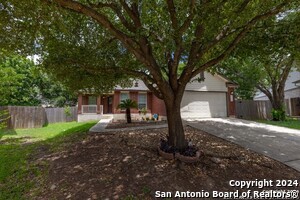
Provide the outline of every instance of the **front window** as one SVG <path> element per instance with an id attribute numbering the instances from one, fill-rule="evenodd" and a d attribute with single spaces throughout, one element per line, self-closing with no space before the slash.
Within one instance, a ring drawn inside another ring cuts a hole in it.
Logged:
<path id="1" fill-rule="evenodd" d="M 120 102 L 124 100 L 129 99 L 129 93 L 121 93 L 120 96 Z"/>
<path id="2" fill-rule="evenodd" d="M 97 103 L 96 104 L 97 99 L 96 96 L 89 96 L 88 99 L 88 105 L 96 105 Z"/>
<path id="3" fill-rule="evenodd" d="M 140 110 L 144 108 L 147 109 L 147 94 L 145 93 L 139 93 L 138 96 L 138 109 Z"/>

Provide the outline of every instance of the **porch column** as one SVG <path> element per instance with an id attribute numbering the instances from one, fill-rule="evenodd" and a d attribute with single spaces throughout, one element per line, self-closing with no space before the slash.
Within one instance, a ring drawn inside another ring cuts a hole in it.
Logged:
<path id="1" fill-rule="evenodd" d="M 97 114 L 104 114 L 102 113 L 104 112 L 101 113 L 101 107 L 100 109 L 101 105 L 100 107 L 101 103 L 101 96 L 97 96 L 97 102 L 96 100 L 97 106 Z"/>
<path id="2" fill-rule="evenodd" d="M 82 95 L 81 92 L 78 96 L 78 114 L 82 114 Z"/>
<path id="3" fill-rule="evenodd" d="M 114 115 L 115 114 L 121 113 L 122 112 L 118 109 L 117 108 L 120 102 L 120 91 L 115 91 L 113 97 L 113 107 L 112 111 Z"/>

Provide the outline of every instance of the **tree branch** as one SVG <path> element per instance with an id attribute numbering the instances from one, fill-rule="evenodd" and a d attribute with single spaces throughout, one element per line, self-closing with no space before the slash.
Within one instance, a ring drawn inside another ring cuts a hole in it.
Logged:
<path id="1" fill-rule="evenodd" d="M 172 0 L 165 0 L 167 1 L 167 5 L 170 16 L 171 24 L 175 32 L 178 31 L 178 22 L 176 14 L 176 10 L 175 8 L 174 1 Z"/>
<path id="2" fill-rule="evenodd" d="M 157 81 L 157 85 L 165 91 L 170 91 L 170 88 L 163 78 L 159 67 L 154 58 L 152 54 L 151 48 L 149 43 L 147 41 L 145 47 L 144 45 L 144 50 L 147 49 L 147 54 L 135 45 L 139 42 L 135 41 L 130 37 L 115 27 L 113 24 L 104 14 L 100 13 L 93 9 L 81 3 L 77 2 L 73 0 L 46 0 L 51 3 L 54 2 L 60 6 L 78 13 L 81 13 L 85 15 L 90 17 L 113 34 L 117 39 L 121 41 L 126 48 L 132 53 L 134 54 L 136 58 L 148 68 L 153 78 Z M 139 19 L 135 12 L 130 9 L 124 0 L 120 0 L 122 5 L 126 11 L 133 20 L 136 26 L 139 27 L 141 26 Z"/>
<path id="3" fill-rule="evenodd" d="M 181 35 L 187 30 L 191 23 L 194 17 L 195 11 L 195 0 L 191 0 L 190 3 L 191 1 L 190 6 L 190 14 L 186 19 L 182 25 L 179 29 L 179 31 L 178 29 L 179 35 Z"/>
<path id="4" fill-rule="evenodd" d="M 272 103 L 273 101 L 273 97 L 271 92 L 263 86 L 258 84 L 255 86 L 255 87 L 265 94 L 269 99 Z"/>
<path id="5" fill-rule="evenodd" d="M 200 44 L 200 39 L 204 31 L 204 29 L 202 25 L 198 25 L 196 28 L 194 35 L 195 35 L 195 39 L 192 42 L 186 67 L 184 69 L 179 79 L 179 83 L 183 86 L 191 79 L 193 74 L 192 71 L 194 70 L 194 66 L 196 59 L 197 61 L 198 53 L 198 49 L 200 48 L 201 42 Z"/>
<path id="6" fill-rule="evenodd" d="M 284 91 L 284 87 L 290 71 L 291 71 L 292 66 L 294 62 L 294 58 L 292 54 L 289 59 L 287 57 L 288 61 L 283 69 L 283 70 L 280 76 L 281 77 L 279 81 L 279 85 L 278 89 L 279 93 Z"/>
<path id="7" fill-rule="evenodd" d="M 241 13 L 247 6 L 251 0 L 244 0 L 240 7 L 237 9 L 236 13 Z"/>
<path id="8" fill-rule="evenodd" d="M 210 67 L 218 63 L 224 59 L 228 54 L 232 52 L 232 51 L 240 41 L 251 28 L 259 21 L 263 19 L 265 19 L 280 12 L 283 7 L 287 5 L 287 3 L 285 2 L 277 6 L 273 9 L 263 14 L 255 16 L 255 17 L 251 19 L 237 35 L 224 51 L 219 56 L 215 58 L 210 60 L 204 64 L 202 65 L 197 69 L 192 72 L 192 77 L 194 77 L 202 71 L 203 71 L 209 67 Z"/>
<path id="9" fill-rule="evenodd" d="M 153 83 L 149 82 L 149 79 L 143 77 L 141 78 L 144 83 L 148 88 L 148 89 L 154 93 L 156 97 L 163 100 L 163 96 L 161 92 L 160 92 L 158 88 L 153 86 Z"/>
<path id="10" fill-rule="evenodd" d="M 136 4 L 134 2 L 131 7 L 133 8 L 131 9 L 125 1 L 126 0 L 119 0 L 119 1 L 124 9 L 127 13 L 129 16 L 133 21 L 136 27 L 138 28 L 142 26 L 139 16 L 138 9 L 136 8 L 138 8 Z"/>
<path id="11" fill-rule="evenodd" d="M 127 28 L 129 31 L 134 32 L 136 31 L 135 27 L 129 22 L 127 21 L 123 15 L 122 16 L 121 10 L 118 6 L 117 4 L 113 3 L 100 3 L 100 2 L 96 4 L 91 3 L 89 0 L 88 1 L 89 5 L 93 8 L 103 8 L 107 7 L 113 10 L 116 14 L 125 28 Z"/>
<path id="12" fill-rule="evenodd" d="M 118 39 L 124 44 L 124 46 L 136 56 L 138 60 L 140 60 L 142 63 L 147 64 L 148 62 L 145 58 L 142 52 L 138 51 L 139 50 L 135 47 L 136 43 L 127 35 L 116 28 L 109 20 L 106 16 L 89 7 L 84 5 L 81 3 L 71 0 L 52 0 L 54 1 L 47 0 L 50 2 L 54 2 L 63 7 L 71 10 L 75 12 L 81 13 L 92 18 L 97 22 L 108 30 Z"/>

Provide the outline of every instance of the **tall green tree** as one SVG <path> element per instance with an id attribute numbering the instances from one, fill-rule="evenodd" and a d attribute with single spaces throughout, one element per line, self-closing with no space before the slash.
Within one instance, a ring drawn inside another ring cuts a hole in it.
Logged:
<path id="1" fill-rule="evenodd" d="M 241 86 L 240 91 L 242 95 L 245 94 L 244 98 L 253 98 L 256 90 L 257 89 L 266 95 L 272 104 L 273 109 L 278 111 L 284 114 L 284 92 L 285 84 L 289 74 L 293 67 L 296 69 L 295 63 L 300 57 L 300 42 L 299 38 L 300 20 L 300 15 L 296 12 L 285 13 L 284 16 L 271 19 L 262 23 L 254 29 L 248 35 L 235 51 L 233 56 L 221 64 L 220 65 L 219 72 L 224 74 L 237 81 Z"/>
<path id="2" fill-rule="evenodd" d="M 22 58 L 21 56 L 13 55 L 8 56 L 1 54 L 0 57 L 0 101 L 0 106 L 11 105 L 32 106 L 41 104 L 38 96 L 38 91 L 34 76 L 34 63 L 26 58 Z"/>
<path id="3" fill-rule="evenodd" d="M 299 2 L 294 0 L 259 1 L 243 0 L 232 1 L 216 0 L 212 1 L 202 0 L 181 1 L 177 0 L 156 1 L 122 0 L 105 1 L 87 0 L 43 0 L 23 1 L 11 0 L 5 1 L 1 4 L 3 15 L 1 33 L 11 35 L 0 40 L 6 48 L 13 48 L 25 53 L 29 51 L 30 47 L 43 58 L 43 64 L 55 74 L 61 77 L 80 77 L 87 80 L 95 74 L 98 76 L 103 88 L 113 87 L 116 82 L 133 77 L 139 77 L 156 96 L 165 102 L 167 113 L 169 133 L 169 144 L 179 149 L 185 148 L 186 144 L 183 126 L 180 113 L 180 106 L 184 91 L 187 83 L 201 72 L 216 65 L 229 55 L 237 45 L 257 23 L 286 10 L 299 7 Z M 72 79 L 75 85 L 82 80 Z M 178 66 L 181 62 L 184 66 L 181 70 Z"/>
<path id="4" fill-rule="evenodd" d="M 77 99 L 75 94 L 71 92 L 65 87 L 57 81 L 54 80 L 43 71 L 36 66 L 33 61 L 14 54 L 8 54 L 3 51 L 0 54 L 0 106 L 12 105 L 19 106 L 31 106 L 48 105 L 58 107 L 62 107 L 67 105 L 72 106 L 76 105 Z"/>
<path id="5" fill-rule="evenodd" d="M 37 67 L 35 75 L 35 80 L 37 85 L 39 97 L 41 104 L 48 106 L 60 107 L 71 106 L 75 106 L 77 103 L 77 93 L 76 93 L 65 86 L 60 82 L 56 80 L 51 76 L 50 76 L 45 72 Z"/>

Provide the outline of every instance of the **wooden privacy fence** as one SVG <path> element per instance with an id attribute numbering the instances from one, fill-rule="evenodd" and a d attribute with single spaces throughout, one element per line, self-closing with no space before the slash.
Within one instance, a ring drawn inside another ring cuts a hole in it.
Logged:
<path id="1" fill-rule="evenodd" d="M 77 107 L 69 107 L 70 109 L 70 113 L 69 117 L 66 113 L 65 108 L 47 108 L 45 109 L 47 118 L 47 122 L 49 123 L 66 122 L 73 121 L 77 121 Z"/>
<path id="2" fill-rule="evenodd" d="M 69 117 L 66 113 L 64 108 L 48 108 L 29 106 L 1 106 L 0 110 L 7 110 L 9 114 L 9 119 L 6 120 L 7 127 L 10 129 L 23 128 L 33 128 L 42 127 L 47 124 L 50 123 L 62 122 L 77 121 L 77 107 L 70 107 L 70 113 Z"/>
<path id="3" fill-rule="evenodd" d="M 263 101 L 245 100 L 238 100 L 235 102 L 236 110 L 236 116 L 237 118 L 248 119 L 271 119 L 271 116 L 272 106 L 270 102 L 271 101 Z"/>

